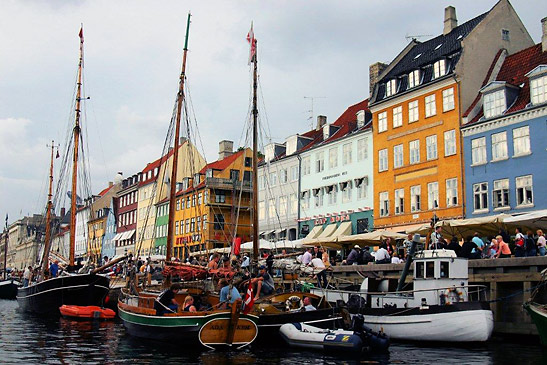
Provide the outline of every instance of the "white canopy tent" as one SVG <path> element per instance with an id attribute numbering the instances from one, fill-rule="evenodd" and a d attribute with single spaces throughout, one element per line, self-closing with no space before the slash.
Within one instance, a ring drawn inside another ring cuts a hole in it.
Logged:
<path id="1" fill-rule="evenodd" d="M 543 231 L 547 231 L 547 210 L 540 210 L 513 216 L 504 219 L 504 223 L 512 227 L 516 227 L 520 226 L 521 228 L 525 227 L 533 230 L 542 229 Z"/>

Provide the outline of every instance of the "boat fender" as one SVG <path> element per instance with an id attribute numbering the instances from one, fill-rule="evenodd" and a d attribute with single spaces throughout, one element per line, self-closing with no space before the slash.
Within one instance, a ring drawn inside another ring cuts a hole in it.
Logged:
<path id="1" fill-rule="evenodd" d="M 445 305 L 450 305 L 454 302 L 463 302 L 464 300 L 463 293 L 464 292 L 456 288 L 449 288 L 444 291 L 445 303 Z M 454 298 L 453 302 L 452 300 L 451 302 L 450 298 Z"/>
<path id="2" fill-rule="evenodd" d="M 297 296 L 292 296 L 287 299 L 285 303 L 286 305 L 286 309 L 289 311 L 299 311 L 304 307 L 303 302 L 301 298 Z"/>
<path id="3" fill-rule="evenodd" d="M 360 336 L 353 334 L 354 335 L 346 334 L 326 334 L 323 340 L 323 346 L 324 350 L 336 351 L 340 351 L 361 352 L 363 348 L 363 341 Z"/>

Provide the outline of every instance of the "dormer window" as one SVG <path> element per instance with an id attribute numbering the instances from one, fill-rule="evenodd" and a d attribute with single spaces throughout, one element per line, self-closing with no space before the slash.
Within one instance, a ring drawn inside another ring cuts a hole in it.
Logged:
<path id="1" fill-rule="evenodd" d="M 357 121 L 357 127 L 358 129 L 363 127 L 365 123 L 365 111 L 363 110 L 361 110 L 356 113 Z"/>
<path id="2" fill-rule="evenodd" d="M 213 176 L 213 169 L 207 169 L 206 172 L 206 177 L 208 178 L 212 178 Z"/>
<path id="3" fill-rule="evenodd" d="M 394 79 L 390 80 L 386 83 L 386 97 L 388 97 L 395 94 L 396 92 L 396 80 Z"/>
<path id="4" fill-rule="evenodd" d="M 323 126 L 323 139 L 324 141 L 328 139 L 330 136 L 330 126 L 327 124 Z"/>
<path id="5" fill-rule="evenodd" d="M 418 86 L 420 83 L 420 70 L 413 70 L 408 76 L 408 88 L 412 88 Z"/>
<path id="6" fill-rule="evenodd" d="M 442 59 L 434 63 L 433 71 L 433 79 L 435 79 L 445 75 L 446 73 L 446 60 Z"/>
<path id="7" fill-rule="evenodd" d="M 484 114 L 486 118 L 489 118 L 501 115 L 506 109 L 505 89 L 495 91 L 484 95 Z"/>
<path id="8" fill-rule="evenodd" d="M 536 105 L 547 102 L 547 65 L 539 65 L 534 69 L 526 75 L 530 80 L 530 100 L 533 105 Z"/>

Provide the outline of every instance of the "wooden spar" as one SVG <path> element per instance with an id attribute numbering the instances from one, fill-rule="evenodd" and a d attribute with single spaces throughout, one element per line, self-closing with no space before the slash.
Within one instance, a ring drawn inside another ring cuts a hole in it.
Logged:
<path id="1" fill-rule="evenodd" d="M 8 220 L 7 216 L 6 215 L 5 230 L 5 238 L 4 257 L 4 280 L 8 279 L 7 278 L 7 259 L 9 235 Z"/>
<path id="2" fill-rule="evenodd" d="M 48 199 L 46 209 L 46 225 L 44 246 L 44 250 L 41 263 L 42 263 L 41 270 L 45 278 L 45 273 L 48 267 L 48 261 L 51 242 L 51 221 L 52 199 L 53 173 L 53 169 L 54 149 L 55 145 L 52 139 L 51 150 L 51 154 L 49 174 L 49 180 Z"/>
<path id="3" fill-rule="evenodd" d="M 253 120 L 253 149 L 252 172 L 253 203 L 252 214 L 253 222 L 252 220 L 253 234 L 253 258 L 254 264 L 252 267 L 257 268 L 259 259 L 258 254 L 259 243 L 258 228 L 258 176 L 257 178 L 258 170 L 258 124 L 257 120 L 258 116 L 257 99 L 257 53 L 255 48 L 255 52 L 252 61 L 254 65 L 253 76 L 253 106 L 252 110 Z M 252 39 L 251 42 L 255 41 L 255 46 L 256 48 L 256 40 Z"/>
<path id="4" fill-rule="evenodd" d="M 78 70 L 76 102 L 75 115 L 75 125 L 73 131 L 74 146 L 73 153 L 72 187 L 71 196 L 70 236 L 69 255 L 69 264 L 72 268 L 74 266 L 75 252 L 75 241 L 76 221 L 77 199 L 77 173 L 78 169 L 77 165 L 78 161 L 79 144 L 80 134 L 80 113 L 82 76 L 83 58 L 83 25 L 80 31 L 80 53 Z"/>
<path id="5" fill-rule="evenodd" d="M 180 133 L 180 124 L 182 104 L 184 100 L 184 87 L 185 73 L 188 45 L 188 39 L 191 13 L 188 14 L 185 42 L 183 53 L 182 69 L 180 78 L 177 102 L 177 108 L 174 143 L 170 185 L 168 227 L 166 247 L 166 261 L 169 262 L 171 258 L 171 253 L 173 246 L 175 211 L 175 199 L 177 180 L 178 154 Z"/>
<path id="6" fill-rule="evenodd" d="M 128 256 L 125 255 L 125 256 L 120 257 L 112 260 L 108 262 L 108 263 L 97 268 L 91 271 L 92 274 L 98 273 L 106 269 L 123 260 L 125 260 Z"/>

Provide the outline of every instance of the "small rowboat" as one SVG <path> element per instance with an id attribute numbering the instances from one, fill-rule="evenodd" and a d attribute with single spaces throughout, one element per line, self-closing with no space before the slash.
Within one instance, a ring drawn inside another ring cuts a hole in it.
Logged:
<path id="1" fill-rule="evenodd" d="M 116 315 L 114 311 L 110 309 L 96 306 L 85 306 L 67 305 L 63 305 L 59 308 L 62 316 L 69 318 L 80 319 L 84 319 L 95 320 L 93 319 L 106 320 L 113 319 Z"/>

